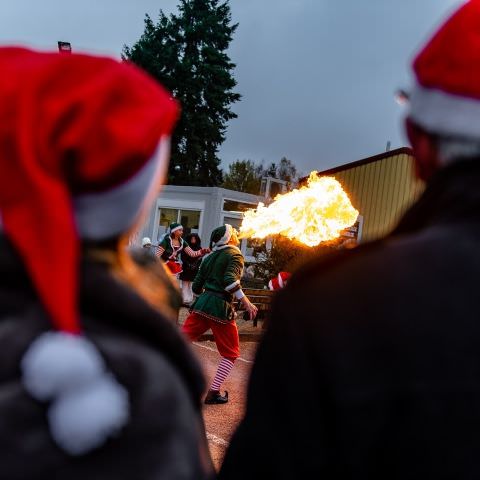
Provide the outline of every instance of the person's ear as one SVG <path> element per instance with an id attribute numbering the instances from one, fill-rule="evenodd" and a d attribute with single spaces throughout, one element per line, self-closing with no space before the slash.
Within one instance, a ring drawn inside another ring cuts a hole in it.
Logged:
<path id="1" fill-rule="evenodd" d="M 439 158 L 437 146 L 434 137 L 428 133 L 409 119 L 407 117 L 405 124 L 406 132 L 414 153 L 416 170 L 416 176 L 425 181 L 426 181 L 440 168 L 441 164 Z"/>

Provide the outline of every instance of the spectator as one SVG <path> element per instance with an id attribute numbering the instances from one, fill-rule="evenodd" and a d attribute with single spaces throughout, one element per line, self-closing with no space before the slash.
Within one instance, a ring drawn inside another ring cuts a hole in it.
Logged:
<path id="1" fill-rule="evenodd" d="M 126 239 L 137 226 L 151 200 L 155 197 L 168 163 L 168 142 L 177 114 L 176 102 L 153 80 L 130 64 L 84 55 L 63 55 L 35 52 L 20 48 L 0 48 L 0 119 L 0 205 L 1 217 L 0 248 L 0 443 L 2 451 L 2 478 L 117 479 L 203 479 L 211 475 L 199 405 L 203 384 L 198 366 L 173 324 L 151 305 L 167 295 L 162 287 L 154 288 L 142 281 L 144 271 L 126 255 Z"/>
<path id="2" fill-rule="evenodd" d="M 142 247 L 148 249 L 150 249 L 152 247 L 152 243 L 150 238 L 148 237 L 144 237 L 142 240 Z"/>
<path id="3" fill-rule="evenodd" d="M 142 240 L 142 253 L 154 259 L 157 259 L 154 248 L 152 245 L 151 239 L 148 237 L 144 237 Z M 139 247 L 134 247 L 130 249 L 132 252 L 137 250 L 138 248 Z"/>
<path id="4" fill-rule="evenodd" d="M 193 257 L 184 250 L 181 253 L 182 271 L 179 276 L 182 283 L 182 294 L 183 304 L 186 306 L 190 306 L 193 301 L 192 283 L 197 273 L 202 259 L 198 257 Z M 186 243 L 190 246 L 191 250 L 195 252 L 201 250 L 201 239 L 197 233 L 189 233 L 185 239 Z"/>
<path id="5" fill-rule="evenodd" d="M 480 325 L 478 309 L 478 279 L 480 275 L 480 34 L 480 0 L 466 2 L 435 35 L 414 61 L 415 82 L 406 128 L 415 153 L 418 175 L 427 182 L 427 189 L 391 235 L 380 241 L 317 260 L 296 275 L 276 297 L 269 326 L 257 354 L 250 382 L 246 415 L 232 441 L 220 476 L 222 480 L 245 479 L 337 478 L 374 479 L 480 479 L 479 447 L 480 443 Z"/>

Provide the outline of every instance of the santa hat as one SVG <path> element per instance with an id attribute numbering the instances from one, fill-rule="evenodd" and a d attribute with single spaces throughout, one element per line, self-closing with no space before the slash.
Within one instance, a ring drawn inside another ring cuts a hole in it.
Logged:
<path id="1" fill-rule="evenodd" d="M 171 222 L 169 229 L 170 229 L 170 233 L 172 233 L 178 230 L 183 229 L 183 227 L 180 223 L 174 222 L 172 224 Z"/>
<path id="2" fill-rule="evenodd" d="M 290 273 L 281 271 L 277 276 L 270 280 L 268 285 L 269 289 L 273 291 L 278 290 L 285 287 L 291 275 Z"/>
<path id="3" fill-rule="evenodd" d="M 457 10 L 435 34 L 415 59 L 413 67 L 417 82 L 410 95 L 410 119 L 429 132 L 447 136 L 456 136 L 480 140 L 480 0 L 471 0 Z"/>
<path id="4" fill-rule="evenodd" d="M 222 247 L 226 246 L 230 240 L 234 230 L 230 224 L 225 224 L 219 227 L 218 227 L 212 231 L 210 239 L 210 248 L 215 251 Z"/>
<path id="5" fill-rule="evenodd" d="M 103 360 L 92 344 L 82 336 L 77 305 L 80 239 L 99 241 L 117 237 L 135 224 L 147 201 L 155 194 L 168 162 L 168 139 L 178 114 L 175 100 L 153 80 L 134 66 L 109 59 L 82 55 L 63 55 L 35 52 L 20 48 L 0 48 L 0 146 L 0 228 L 9 239 L 20 256 L 41 302 L 58 332 L 44 334 L 31 345 L 21 362 L 25 388 L 38 400 L 50 402 L 49 421 L 53 437 L 64 450 L 72 454 L 82 454 L 99 445 L 127 421 L 129 410 L 125 410 L 126 392 L 105 369 Z"/>

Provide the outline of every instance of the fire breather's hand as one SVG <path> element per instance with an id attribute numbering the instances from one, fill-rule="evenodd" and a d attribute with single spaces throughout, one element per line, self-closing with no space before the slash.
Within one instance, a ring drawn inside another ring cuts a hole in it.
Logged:
<path id="1" fill-rule="evenodd" d="M 241 300 L 242 304 L 247 312 L 248 312 L 250 320 L 254 320 L 257 314 L 258 310 L 258 308 L 250 302 L 250 301 L 245 295 Z"/>

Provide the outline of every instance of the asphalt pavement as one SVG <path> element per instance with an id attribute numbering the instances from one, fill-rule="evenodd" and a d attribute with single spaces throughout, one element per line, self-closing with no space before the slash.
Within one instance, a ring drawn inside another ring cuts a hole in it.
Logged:
<path id="1" fill-rule="evenodd" d="M 205 405 L 203 410 L 208 442 L 214 466 L 218 469 L 225 454 L 226 449 L 235 430 L 244 413 L 246 390 L 251 367 L 258 342 L 241 342 L 241 357 L 237 360 L 231 373 L 222 387 L 222 391 L 227 390 L 229 394 L 229 403 L 222 405 Z M 213 341 L 203 341 L 193 343 L 194 350 L 203 368 L 208 383 L 212 381 L 220 358 Z"/>

